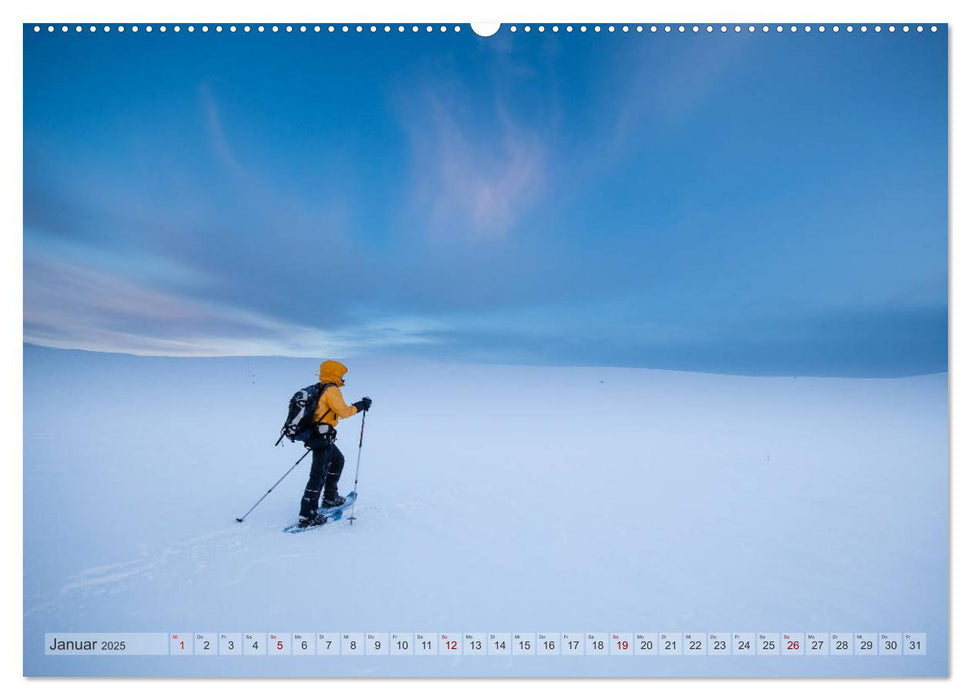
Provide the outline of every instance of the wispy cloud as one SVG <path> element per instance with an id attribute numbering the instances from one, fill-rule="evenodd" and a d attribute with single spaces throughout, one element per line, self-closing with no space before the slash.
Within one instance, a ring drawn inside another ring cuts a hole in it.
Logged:
<path id="1" fill-rule="evenodd" d="M 234 221 L 236 225 L 261 230 L 267 235 L 290 242 L 295 238 L 309 239 L 331 248 L 340 247 L 342 255 L 348 256 L 348 242 L 345 229 L 348 217 L 349 184 L 325 163 L 321 163 L 307 175 L 306 171 L 288 173 L 286 168 L 274 163 L 275 177 L 259 167 L 257 158 L 244 146 L 260 139 L 262 135 L 247 134 L 253 126 L 247 123 L 247 115 L 231 108 L 223 108 L 227 100 L 220 101 L 210 85 L 204 82 L 198 88 L 209 148 L 225 177 L 225 195 L 236 207 L 232 213 L 220 212 L 222 216 Z M 312 199 L 305 196 L 308 190 L 316 194 Z"/>
<path id="2" fill-rule="evenodd" d="M 427 221 L 432 232 L 453 237 L 494 237 L 508 234 L 537 200 L 547 180 L 547 155 L 540 132 L 515 122 L 497 98 L 491 114 L 475 113 L 462 87 L 444 80 L 436 89 L 408 96 L 403 107 L 403 122 L 411 145 L 413 205 Z"/>
<path id="3" fill-rule="evenodd" d="M 137 354 L 187 356 L 265 355 L 297 356 L 346 356 L 429 342 L 428 332 L 435 328 L 434 324 L 410 318 L 371 318 L 365 323 L 332 331 L 282 321 L 240 307 L 203 301 L 162 291 L 112 272 L 65 261 L 28 259 L 25 263 L 24 286 L 24 342 L 54 347 Z"/>
<path id="4" fill-rule="evenodd" d="M 671 131 L 683 126 L 692 115 L 705 108 L 709 99 L 722 89 L 725 79 L 744 69 L 743 64 L 749 54 L 746 43 L 737 41 L 723 46 L 709 40 L 691 46 L 690 50 L 657 52 L 656 47 L 640 45 L 620 54 L 613 68 L 616 83 L 624 86 L 611 101 L 615 104 L 604 112 L 612 129 L 611 142 L 616 152 L 621 153 L 635 141 L 642 139 L 650 132 L 662 138 L 669 137 Z"/>
<path id="5" fill-rule="evenodd" d="M 236 175 L 243 175 L 243 170 L 226 136 L 219 108 L 208 84 L 204 83 L 200 86 L 200 94 L 205 112 L 207 125 L 209 132 L 211 145 L 214 152 L 229 171 Z"/>

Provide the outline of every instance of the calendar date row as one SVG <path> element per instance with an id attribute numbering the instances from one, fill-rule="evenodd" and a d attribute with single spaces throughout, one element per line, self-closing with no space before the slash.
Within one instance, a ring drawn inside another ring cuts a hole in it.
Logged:
<path id="1" fill-rule="evenodd" d="M 593 633 L 547 632 L 491 633 L 483 632 L 285 633 L 139 633 L 105 634 L 51 633 L 45 635 L 45 653 L 51 655 L 294 656 L 714 656 L 926 656 L 927 639 L 925 633 L 874 632 L 844 633 L 800 632 L 733 633 L 703 632 L 651 632 Z"/>

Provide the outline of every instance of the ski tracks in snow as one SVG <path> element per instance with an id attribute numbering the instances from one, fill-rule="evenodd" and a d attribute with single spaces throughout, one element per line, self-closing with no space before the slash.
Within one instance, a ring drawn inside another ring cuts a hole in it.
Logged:
<path id="1" fill-rule="evenodd" d="M 147 601 L 158 591 L 188 588 L 196 584 L 208 586 L 232 587 L 242 583 L 253 571 L 279 566 L 283 560 L 299 558 L 306 555 L 308 548 L 318 550 L 323 544 L 319 538 L 334 538 L 336 529 L 350 527 L 345 515 L 345 520 L 330 523 L 317 533 L 308 533 L 308 537 L 297 538 L 282 532 L 281 522 L 262 521 L 233 526 L 157 546 L 136 558 L 89 567 L 71 575 L 60 584 L 36 595 L 25 607 L 25 616 L 75 605 L 81 599 L 91 596 L 110 596 L 127 591 L 145 595 Z M 357 528 L 369 522 L 381 529 L 393 526 L 403 518 L 411 520 L 418 511 L 429 508 L 427 504 L 406 503 L 385 508 L 356 506 Z"/>
<path id="2" fill-rule="evenodd" d="M 71 576 L 57 588 L 43 596 L 44 600 L 24 611 L 26 615 L 68 603 L 76 597 L 114 594 L 130 589 L 141 589 L 147 593 L 153 590 L 189 587 L 198 580 L 211 582 L 210 572 L 219 569 L 221 585 L 232 585 L 243 579 L 251 569 L 269 561 L 273 562 L 289 555 L 274 548 L 264 548 L 264 556 L 252 556 L 261 549 L 251 546 L 247 539 L 260 532 L 250 527 L 236 526 L 170 543 L 150 549 L 143 557 L 87 568 Z"/>

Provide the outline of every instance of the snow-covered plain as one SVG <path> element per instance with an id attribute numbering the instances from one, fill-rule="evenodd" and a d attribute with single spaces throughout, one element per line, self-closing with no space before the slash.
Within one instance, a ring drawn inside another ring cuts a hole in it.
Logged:
<path id="1" fill-rule="evenodd" d="M 370 394 L 355 525 L 342 522 L 296 536 L 280 532 L 294 520 L 307 472 L 304 461 L 241 525 L 234 521 L 303 453 L 299 446 L 273 447 L 290 393 L 316 380 L 315 360 L 264 358 L 149 358 L 24 347 L 24 668 L 27 675 L 581 675 L 941 675 L 947 672 L 948 471 L 947 374 L 897 379 L 761 378 L 633 369 L 465 365 L 390 359 L 348 360 L 347 400 Z M 43 654 L 44 632 L 927 632 L 927 657 L 634 657 L 50 657 Z M 353 481 L 360 418 L 342 422 L 339 443 L 347 458 L 342 493 Z"/>

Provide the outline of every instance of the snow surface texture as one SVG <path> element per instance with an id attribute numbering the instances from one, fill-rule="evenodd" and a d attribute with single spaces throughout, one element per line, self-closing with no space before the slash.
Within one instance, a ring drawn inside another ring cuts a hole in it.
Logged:
<path id="1" fill-rule="evenodd" d="M 551 676 L 702 675 L 941 675 L 947 673 L 948 454 L 946 374 L 896 379 L 759 378 L 634 369 L 454 365 L 414 360 L 348 360 L 347 401 L 370 395 L 376 401 L 366 423 L 355 524 L 340 521 L 300 537 L 280 532 L 296 518 L 309 457 L 241 525 L 234 521 L 303 453 L 299 446 L 273 447 L 291 392 L 316 380 L 315 361 L 272 358 L 144 358 L 25 347 L 24 510 L 24 666 L 27 675 L 475 675 Z M 927 632 L 927 657 L 133 657 L 53 657 L 43 655 L 44 632 Z M 338 442 L 347 459 L 341 492 L 352 487 L 360 418 L 343 421 Z"/>

